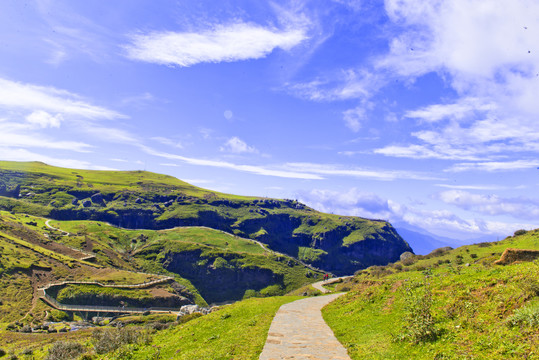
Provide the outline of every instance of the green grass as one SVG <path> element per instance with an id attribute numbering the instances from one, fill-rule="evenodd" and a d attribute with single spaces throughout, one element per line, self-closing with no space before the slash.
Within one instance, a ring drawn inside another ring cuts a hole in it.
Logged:
<path id="1" fill-rule="evenodd" d="M 114 227 L 102 222 L 92 221 L 50 221 L 51 226 L 71 233 L 73 236 L 61 236 L 58 240 L 71 246 L 80 248 L 83 241 L 92 240 L 97 258 L 105 265 L 124 266 L 123 260 L 128 259 L 131 266 L 136 265 L 148 272 L 164 274 L 167 261 L 171 258 L 171 254 L 188 253 L 196 254 L 193 269 L 189 270 L 192 274 L 181 272 L 167 274 L 177 277 L 177 281 L 188 287 L 194 294 L 199 290 L 205 296 L 215 290 L 214 285 L 207 286 L 206 282 L 196 270 L 196 267 L 211 267 L 201 273 L 211 272 L 212 268 L 224 270 L 228 269 L 238 273 L 258 269 L 270 270 L 283 280 L 279 282 L 279 291 L 274 287 L 263 289 L 275 283 L 268 283 L 264 286 L 255 289 L 254 295 L 262 296 L 280 295 L 313 281 L 318 273 L 310 270 L 301 265 L 294 259 L 284 256 L 276 256 L 252 240 L 236 237 L 213 229 L 198 227 L 177 228 L 168 230 L 130 230 Z M 243 289 L 238 294 L 234 289 L 235 284 L 214 284 L 219 288 L 227 287 L 231 292 L 227 295 L 240 300 L 247 289 Z M 112 252 L 123 254 L 123 258 L 116 259 L 106 254 Z M 205 301 L 200 298 L 196 301 L 203 305 Z M 213 275 L 207 275 L 210 279 Z M 311 277 L 306 276 L 309 272 Z"/>
<path id="2" fill-rule="evenodd" d="M 224 230 L 242 237 L 256 239 L 265 243 L 270 248 L 294 257 L 300 252 L 304 260 L 329 270 L 336 265 L 343 274 L 352 272 L 371 263 L 359 262 L 347 255 L 354 252 L 342 247 L 352 247 L 357 243 L 367 239 L 394 244 L 399 249 L 388 258 L 388 254 L 373 258 L 373 264 L 395 259 L 396 253 L 408 247 L 387 222 L 320 213 L 295 201 L 238 196 L 210 191 L 196 187 L 170 176 L 141 171 L 96 171 L 59 168 L 36 162 L 21 163 L 0 161 L 0 189 L 5 189 L 5 196 L 0 196 L 0 208 L 9 211 L 59 219 L 86 219 L 106 221 L 121 226 L 133 228 L 162 229 L 176 226 L 201 225 Z M 128 252 L 140 244 L 115 240 L 113 249 L 101 244 L 102 259 L 107 259 L 107 251 Z M 265 251 L 251 244 L 228 240 L 230 250 L 244 252 Z M 100 192 L 105 202 L 90 201 L 91 196 Z M 112 258 L 105 265 L 120 265 L 121 259 Z M 206 245 L 221 246 L 207 239 L 200 239 Z M 299 250 L 306 242 L 314 251 Z M 129 261 L 125 261 L 120 266 L 128 266 Z M 86 231 L 91 232 L 90 225 Z M 321 252 L 320 247 L 328 253 Z"/>
<path id="3" fill-rule="evenodd" d="M 62 262 L 72 267 L 74 263 L 78 263 L 93 267 L 101 267 L 101 266 L 82 260 L 75 259 L 44 248 L 39 246 L 15 237 L 6 234 L 0 231 L 0 239 L 2 237 L 22 246 L 48 257 Z"/>
<path id="4" fill-rule="evenodd" d="M 272 320 L 279 307 L 283 304 L 299 299 L 299 297 L 254 298 L 242 301 L 232 305 L 221 308 L 220 310 L 171 329 L 160 331 L 153 336 L 153 343 L 149 346 L 142 346 L 132 351 L 133 359 L 149 359 L 159 351 L 161 359 L 210 360 L 231 359 L 238 360 L 257 359 L 262 350 Z M 106 355 L 101 359 L 117 359 L 112 355 Z"/>
<path id="5" fill-rule="evenodd" d="M 538 358 L 539 330 L 529 322 L 520 319 L 534 319 L 537 313 L 536 306 L 539 294 L 539 261 L 518 263 L 506 266 L 492 265 L 493 261 L 499 258 L 505 248 L 539 249 L 539 232 L 532 231 L 521 236 L 509 238 L 501 242 L 467 246 L 433 256 L 420 257 L 385 267 L 374 267 L 363 271 L 350 282 L 337 285 L 337 289 L 345 287 L 351 288 L 350 292 L 325 308 L 323 312 L 325 319 L 353 359 L 487 359 L 498 358 L 509 359 Z M 410 319 L 409 308 L 411 299 L 407 290 L 414 284 L 419 284 L 418 295 L 427 291 L 432 294 L 431 312 L 436 322 L 429 325 L 425 319 L 421 326 L 429 326 L 439 336 L 430 341 L 407 341 L 405 335 L 410 329 Z M 511 321 L 518 321 L 516 325 L 510 326 Z"/>

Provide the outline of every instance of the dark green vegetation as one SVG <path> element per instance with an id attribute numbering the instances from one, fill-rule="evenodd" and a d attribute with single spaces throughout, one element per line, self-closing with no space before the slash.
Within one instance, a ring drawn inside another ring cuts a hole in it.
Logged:
<path id="1" fill-rule="evenodd" d="M 384 267 L 373 267 L 359 272 L 350 282 L 339 284 L 336 290 L 351 290 L 348 294 L 328 306 L 324 311 L 324 317 L 353 359 L 538 359 L 539 352 L 539 261 L 518 261 L 503 265 L 494 265 L 506 248 L 539 250 L 539 230 L 526 232 L 521 231 L 514 236 L 498 242 L 464 246 L 454 250 L 439 249 L 426 256 L 414 256 Z"/>
<path id="2" fill-rule="evenodd" d="M 96 254 L 97 258 L 108 266 L 121 267 L 127 264 L 136 269 L 152 273 L 163 273 L 178 277 L 177 281 L 204 298 L 197 300 L 200 304 L 239 300 L 245 297 L 280 295 L 313 281 L 320 276 L 320 272 L 307 268 L 296 260 L 287 256 L 275 254 L 254 241 L 233 236 L 216 230 L 205 228 L 178 228 L 170 230 L 130 230 L 118 228 L 100 222 L 86 221 L 51 221 L 51 226 L 67 231 L 71 235 L 59 237 L 58 241 Z"/>
<path id="3" fill-rule="evenodd" d="M 337 274 L 348 274 L 371 265 L 382 264 L 397 260 L 401 253 L 411 250 L 389 223 L 384 221 L 334 215 L 320 213 L 296 201 L 236 196 L 213 192 L 192 186 L 173 177 L 140 171 L 123 172 L 74 170 L 54 167 L 35 162 L 29 163 L 0 162 L 0 209 L 62 220 L 94 220 L 105 221 L 120 227 L 135 229 L 166 229 L 178 226 L 205 226 L 226 231 L 241 237 L 259 240 L 275 250 Z"/>

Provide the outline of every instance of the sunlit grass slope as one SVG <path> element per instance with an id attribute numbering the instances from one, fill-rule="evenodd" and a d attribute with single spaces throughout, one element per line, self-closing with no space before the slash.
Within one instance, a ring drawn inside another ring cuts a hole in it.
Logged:
<path id="1" fill-rule="evenodd" d="M 203 189 L 196 187 L 170 176 L 141 171 L 96 171 L 59 168 L 36 162 L 21 163 L 0 161 L 0 209 L 61 220 L 97 220 L 132 229 L 168 229 L 178 226 L 207 226 L 246 238 L 258 239 L 274 250 L 282 252 L 318 267 L 341 274 L 348 274 L 370 265 L 395 261 L 402 252 L 411 250 L 408 245 L 386 221 L 321 213 L 293 200 L 274 199 L 231 195 Z"/>
<path id="2" fill-rule="evenodd" d="M 415 256 L 386 267 L 373 267 L 360 272 L 350 283 L 338 285 L 350 289 L 349 293 L 328 306 L 324 311 L 324 317 L 354 359 L 539 359 L 539 261 L 530 262 L 526 261 L 504 266 L 493 264 L 507 248 L 539 250 L 539 231 L 535 230 L 494 243 L 485 243 L 461 247 L 454 250 L 438 250 L 424 257 Z"/>

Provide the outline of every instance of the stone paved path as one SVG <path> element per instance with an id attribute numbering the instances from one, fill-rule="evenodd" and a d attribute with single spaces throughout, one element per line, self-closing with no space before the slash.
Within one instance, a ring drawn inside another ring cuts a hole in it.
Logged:
<path id="1" fill-rule="evenodd" d="M 353 276 L 342 276 L 344 277 L 332 278 L 331 278 L 327 280 L 321 281 L 311 284 L 314 288 L 319 290 L 323 293 L 327 293 L 331 291 L 323 287 L 323 285 L 328 285 L 351 277 Z"/>
<path id="2" fill-rule="evenodd" d="M 325 305 L 345 293 L 340 293 L 303 299 L 281 306 L 271 324 L 266 343 L 258 360 L 350 360 L 346 350 L 335 337 L 332 331 L 322 318 L 321 310 Z"/>

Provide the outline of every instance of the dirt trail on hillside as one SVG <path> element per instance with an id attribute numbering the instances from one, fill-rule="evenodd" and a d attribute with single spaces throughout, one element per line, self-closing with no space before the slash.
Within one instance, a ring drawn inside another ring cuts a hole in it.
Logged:
<path id="1" fill-rule="evenodd" d="M 321 309 L 326 305 L 345 293 L 340 293 L 303 299 L 281 306 L 271 324 L 266 343 L 258 360 L 350 360 L 346 350 L 335 337 L 332 331 L 322 318 Z"/>

